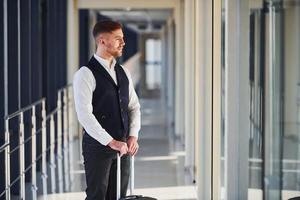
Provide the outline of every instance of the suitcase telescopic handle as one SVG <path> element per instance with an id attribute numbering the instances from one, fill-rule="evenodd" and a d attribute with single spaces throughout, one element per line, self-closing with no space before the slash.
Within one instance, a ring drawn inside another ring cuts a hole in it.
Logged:
<path id="1" fill-rule="evenodd" d="M 121 195 L 120 196 L 121 186 L 121 164 L 120 153 L 117 153 L 117 196 L 116 194 L 117 198 L 116 200 L 119 200 Z"/>
<path id="2" fill-rule="evenodd" d="M 121 196 L 121 159 L 119 151 L 117 154 L 117 196 L 116 194 L 117 199 L 115 200 L 119 200 Z M 131 170 L 130 177 L 130 195 L 133 195 L 134 185 L 134 156 L 132 156 L 130 160 L 130 172 Z"/>

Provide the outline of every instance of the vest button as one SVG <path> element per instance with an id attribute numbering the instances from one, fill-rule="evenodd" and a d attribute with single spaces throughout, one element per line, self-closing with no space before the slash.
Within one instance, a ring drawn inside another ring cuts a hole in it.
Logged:
<path id="1" fill-rule="evenodd" d="M 121 104 L 122 100 L 122 99 L 119 100 Z"/>

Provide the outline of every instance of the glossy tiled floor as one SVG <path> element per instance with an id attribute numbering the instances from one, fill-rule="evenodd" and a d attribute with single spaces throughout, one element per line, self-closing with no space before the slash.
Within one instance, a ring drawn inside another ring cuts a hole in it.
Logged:
<path id="1" fill-rule="evenodd" d="M 183 165 L 185 154 L 179 142 L 174 139 L 172 130 L 166 124 L 166 114 L 163 106 L 161 100 L 157 99 L 146 100 L 142 98 L 141 102 L 142 108 L 142 127 L 139 140 L 140 148 L 135 160 L 135 194 L 141 194 L 155 197 L 158 199 L 172 199 L 177 200 L 192 199 L 196 199 L 196 190 L 192 183 L 192 179 L 185 171 Z M 72 192 L 61 194 L 48 195 L 47 199 L 81 200 L 85 198 L 85 193 L 83 192 L 85 188 L 85 179 L 83 167 L 80 156 L 80 149 L 78 143 L 74 142 L 74 163 L 72 172 L 73 176 Z"/>

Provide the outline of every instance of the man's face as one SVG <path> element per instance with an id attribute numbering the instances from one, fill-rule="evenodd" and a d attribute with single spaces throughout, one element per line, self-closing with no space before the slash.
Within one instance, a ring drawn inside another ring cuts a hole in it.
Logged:
<path id="1" fill-rule="evenodd" d="M 124 37 L 122 30 L 123 29 L 118 29 L 110 33 L 105 33 L 101 34 L 100 39 L 100 43 L 106 52 L 116 58 L 116 57 L 120 57 L 122 55 L 123 47 L 125 46 Z"/>

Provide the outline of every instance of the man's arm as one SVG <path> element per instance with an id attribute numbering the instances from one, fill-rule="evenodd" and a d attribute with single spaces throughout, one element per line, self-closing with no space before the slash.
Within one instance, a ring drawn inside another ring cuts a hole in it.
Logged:
<path id="1" fill-rule="evenodd" d="M 113 139 L 100 124 L 92 113 L 93 109 L 92 104 L 92 98 L 93 92 L 95 88 L 95 80 L 93 75 L 91 71 L 86 67 L 82 67 L 79 71 L 76 72 L 73 82 L 74 94 L 75 107 L 78 119 L 78 120 L 82 126 L 90 136 L 97 140 L 97 141 L 103 145 L 109 144 Z"/>
<path id="2" fill-rule="evenodd" d="M 137 153 L 139 146 L 137 140 L 138 140 L 138 136 L 141 126 L 141 117 L 140 106 L 138 98 L 134 88 L 133 82 L 129 71 L 125 68 L 124 69 L 126 73 L 126 74 L 129 81 L 129 102 L 128 106 L 129 116 L 129 138 L 127 142 L 128 147 L 128 151 L 131 155 L 135 155 Z"/>

